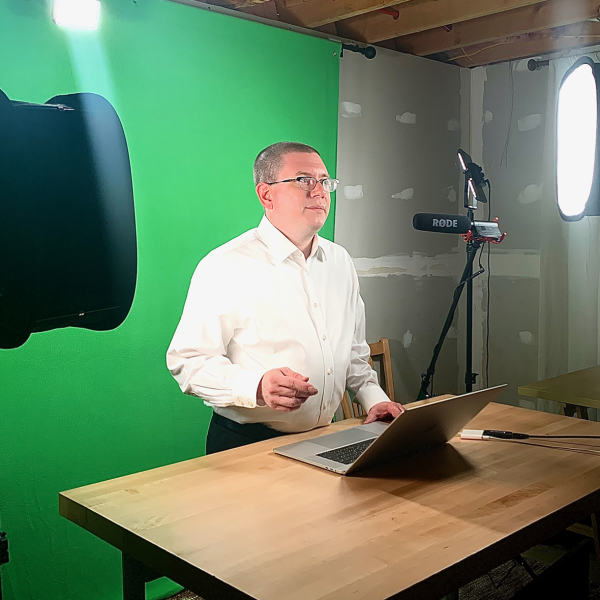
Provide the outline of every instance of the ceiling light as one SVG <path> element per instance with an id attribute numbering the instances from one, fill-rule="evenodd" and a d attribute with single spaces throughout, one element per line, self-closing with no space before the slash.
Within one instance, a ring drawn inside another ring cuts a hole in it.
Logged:
<path id="1" fill-rule="evenodd" d="M 54 0 L 53 11 L 53 20 L 57 25 L 85 29 L 97 29 L 99 17 L 100 3 L 98 0 Z"/>

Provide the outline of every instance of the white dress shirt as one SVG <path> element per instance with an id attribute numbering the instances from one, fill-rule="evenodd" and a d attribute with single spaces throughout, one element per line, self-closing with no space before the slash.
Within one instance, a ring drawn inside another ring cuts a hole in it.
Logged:
<path id="1" fill-rule="evenodd" d="M 262 423 L 280 432 L 301 432 L 330 423 L 346 389 L 353 391 L 366 411 L 376 404 L 389 399 L 378 384 L 376 374 L 368 364 L 369 348 L 365 340 L 365 313 L 355 269 L 350 256 L 341 246 L 315 236 L 309 259 L 263 216 L 260 225 L 209 253 L 198 265 L 192 279 L 182 317 L 167 353 L 167 366 L 184 393 L 200 397 L 220 415 L 240 423 Z M 267 406 L 257 406 L 257 388 L 266 370 L 287 367 L 307 377 L 319 393 L 308 398 L 299 410 L 291 412 L 276 411 Z"/>

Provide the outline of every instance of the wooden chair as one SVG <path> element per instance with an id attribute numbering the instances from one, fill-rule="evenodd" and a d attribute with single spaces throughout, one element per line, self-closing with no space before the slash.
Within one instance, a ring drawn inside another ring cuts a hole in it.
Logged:
<path id="1" fill-rule="evenodd" d="M 381 387 L 392 401 L 395 401 L 394 385 L 393 381 L 391 357 L 388 338 L 383 337 L 377 342 L 369 344 L 370 352 L 369 364 L 373 367 L 373 360 L 378 361 L 380 365 L 380 374 L 379 378 Z M 358 402 L 351 402 L 347 392 L 345 392 L 341 403 L 343 415 L 345 419 L 365 415 L 364 411 Z"/>

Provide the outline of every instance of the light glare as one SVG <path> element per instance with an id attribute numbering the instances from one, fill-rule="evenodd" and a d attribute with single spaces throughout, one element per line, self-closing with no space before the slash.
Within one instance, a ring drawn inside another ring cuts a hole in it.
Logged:
<path id="1" fill-rule="evenodd" d="M 568 75 L 561 87 L 559 94 L 557 116 L 557 191 L 559 208 L 565 216 L 573 217 L 583 213 L 591 191 L 595 167 L 598 107 L 597 103 L 596 82 L 591 64 L 582 64 Z"/>
<path id="2" fill-rule="evenodd" d="M 98 0 L 54 0 L 53 15 L 53 20 L 58 25 L 86 29 L 97 29 L 99 17 L 100 3 Z"/>

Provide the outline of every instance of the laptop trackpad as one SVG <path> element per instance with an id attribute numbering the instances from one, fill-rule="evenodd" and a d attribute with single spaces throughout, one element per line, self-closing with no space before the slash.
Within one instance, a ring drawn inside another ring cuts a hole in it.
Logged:
<path id="1" fill-rule="evenodd" d="M 380 431 L 370 431 L 370 425 L 353 428 L 343 431 L 314 438 L 311 441 L 316 444 L 331 449 L 336 448 L 364 440 L 373 438 L 375 433 L 376 436 L 382 432 Z"/>

